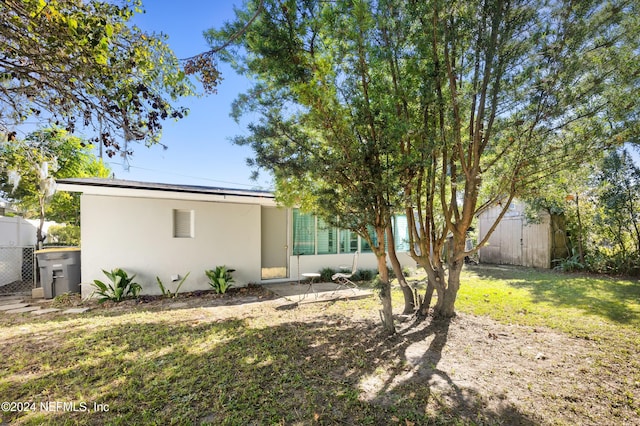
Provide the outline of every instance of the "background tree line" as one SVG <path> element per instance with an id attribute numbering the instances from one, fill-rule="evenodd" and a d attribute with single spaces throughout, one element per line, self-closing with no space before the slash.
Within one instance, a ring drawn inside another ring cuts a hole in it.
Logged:
<path id="1" fill-rule="evenodd" d="M 640 275 L 640 167 L 633 157 L 633 150 L 639 151 L 637 145 L 609 150 L 593 157 L 586 166 L 571 174 L 562 173 L 556 176 L 552 182 L 547 182 L 527 200 L 530 208 L 529 214 L 535 220 L 536 212 L 542 209 L 554 214 L 563 214 L 566 220 L 567 232 L 566 240 L 570 255 L 568 259 L 555 259 L 555 268 L 566 271 L 586 271 L 605 274 Z"/>

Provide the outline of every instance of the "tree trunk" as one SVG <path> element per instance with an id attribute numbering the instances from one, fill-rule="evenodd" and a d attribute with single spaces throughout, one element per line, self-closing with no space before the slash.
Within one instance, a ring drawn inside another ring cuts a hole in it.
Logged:
<path id="1" fill-rule="evenodd" d="M 386 261 L 386 256 L 381 256 L 376 253 L 378 264 L 378 268 L 381 282 L 380 285 L 380 297 L 382 304 L 381 318 L 384 330 L 391 335 L 396 333 L 393 317 L 393 313 L 391 295 L 391 289 Z"/>
<path id="2" fill-rule="evenodd" d="M 377 244 L 373 245 L 371 241 L 368 242 L 371 246 L 377 259 L 378 269 L 380 280 L 380 297 L 382 305 L 381 318 L 384 330 L 391 335 L 396 333 L 393 317 L 393 313 L 391 295 L 391 287 L 389 279 L 389 273 L 386 262 L 385 239 L 385 227 L 376 227 Z"/>
<path id="3" fill-rule="evenodd" d="M 450 318 L 455 316 L 455 304 L 458 291 L 460 287 L 460 277 L 464 261 L 464 256 L 459 255 L 464 253 L 466 233 L 460 236 L 455 235 L 452 243 L 450 246 L 451 249 L 448 255 L 448 274 L 446 287 L 438 288 L 438 300 L 434 312 L 434 316 L 444 318 Z"/>
<path id="4" fill-rule="evenodd" d="M 403 274 L 402 267 L 398 259 L 395 247 L 394 235 L 390 224 L 389 222 L 386 231 L 388 246 L 389 257 L 392 268 L 402 290 L 404 298 L 404 306 L 403 315 L 411 314 L 416 310 L 413 289 L 408 284 Z"/>
<path id="5" fill-rule="evenodd" d="M 39 205 L 40 209 L 39 216 L 39 225 L 37 229 L 37 248 L 42 250 L 45 237 L 43 233 L 43 230 L 45 218 L 45 201 L 44 196 L 41 195 L 39 198 Z"/>
<path id="6" fill-rule="evenodd" d="M 434 312 L 434 316 L 444 318 L 450 318 L 455 316 L 455 304 L 458 291 L 460 287 L 460 274 L 462 269 L 463 261 L 459 261 L 450 266 L 449 273 L 447 282 L 447 286 L 442 293 L 442 298 L 440 292 L 438 295 L 438 302 L 436 305 Z"/>
<path id="7" fill-rule="evenodd" d="M 425 292 L 425 296 L 423 300 L 419 309 L 419 314 L 424 317 L 428 315 L 433 295 L 435 288 L 434 284 L 429 280 L 428 281 L 427 288 Z"/>
<path id="8" fill-rule="evenodd" d="M 439 301 L 441 298 L 441 294 L 444 290 L 445 271 L 443 267 L 441 266 L 434 268 L 428 258 L 422 258 L 420 264 L 427 273 L 427 288 L 425 292 L 425 296 L 418 311 L 420 316 L 426 317 L 429 313 L 429 311 L 434 292 L 436 290 Z"/>

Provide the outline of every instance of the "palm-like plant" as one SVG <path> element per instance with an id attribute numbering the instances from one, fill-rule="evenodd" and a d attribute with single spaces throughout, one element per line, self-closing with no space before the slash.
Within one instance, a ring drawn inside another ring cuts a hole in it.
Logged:
<path id="1" fill-rule="evenodd" d="M 205 273 L 209 280 L 209 283 L 215 292 L 219 294 L 224 294 L 229 288 L 233 286 L 234 279 L 231 274 L 236 269 L 229 269 L 225 265 L 221 266 L 217 266 L 214 270 L 206 270 Z"/>
<path id="2" fill-rule="evenodd" d="M 111 283 L 107 284 L 99 280 L 94 280 L 93 286 L 96 288 L 95 293 L 99 295 L 99 304 L 108 300 L 119 302 L 128 297 L 137 297 L 143 288 L 139 284 L 134 282 L 133 281 L 136 275 L 129 277 L 125 270 L 117 268 L 110 272 L 103 269 L 104 274 L 110 279 Z"/>

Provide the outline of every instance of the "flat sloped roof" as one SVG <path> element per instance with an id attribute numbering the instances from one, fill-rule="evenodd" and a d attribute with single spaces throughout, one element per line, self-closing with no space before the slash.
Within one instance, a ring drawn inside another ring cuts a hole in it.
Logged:
<path id="1" fill-rule="evenodd" d="M 227 188 L 192 185 L 174 184 L 135 181 L 118 179 L 100 178 L 67 178 L 56 180 L 61 190 L 76 192 L 93 192 L 92 188 L 116 189 L 123 190 L 131 190 L 132 192 L 145 191 L 188 194 L 196 194 L 218 196 L 244 197 L 274 200 L 274 194 L 268 191 L 258 190 L 251 190 Z"/>

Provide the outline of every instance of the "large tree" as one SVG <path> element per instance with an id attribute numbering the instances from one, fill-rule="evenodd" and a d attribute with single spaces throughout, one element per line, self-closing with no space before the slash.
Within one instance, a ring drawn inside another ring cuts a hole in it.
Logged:
<path id="1" fill-rule="evenodd" d="M 638 50 L 637 3 L 627 1 L 566 3 L 562 2 L 488 0 L 464 3 L 414 2 L 411 12 L 421 25 L 416 35 L 418 55 L 431 58 L 431 69 L 423 83 L 428 88 L 419 98 L 424 117 L 414 151 L 422 159 L 417 163 L 418 179 L 405 187 L 411 205 L 407 207 L 408 217 L 416 219 L 412 227 L 414 256 L 429 274 L 429 285 L 439 293 L 435 312 L 446 317 L 453 315 L 463 261 L 468 254 L 465 247 L 467 232 L 475 216 L 487 206 L 500 202 L 503 208 L 499 221 L 514 197 L 526 194 L 536 182 L 548 175 L 577 166 L 586 160 L 592 152 L 637 136 Z"/>
<path id="2" fill-rule="evenodd" d="M 382 226 L 392 209 L 404 208 L 410 223 L 412 256 L 428 272 L 429 292 L 437 291 L 436 315 L 453 316 L 463 262 L 468 253 L 465 242 L 475 215 L 494 203 L 502 203 L 504 215 L 513 197 L 527 194 L 541 178 L 578 165 L 593 151 L 637 137 L 639 80 L 637 3 L 630 1 L 585 1 L 577 3 L 539 0 L 414 1 L 370 0 L 326 2 L 315 0 L 270 0 L 259 6 L 253 1 L 223 31 L 209 34 L 214 45 L 245 27 L 238 51 L 229 50 L 222 56 L 258 82 L 250 92 L 239 99 L 236 113 L 259 113 L 260 121 L 250 126 L 251 135 L 237 140 L 251 145 L 256 153 L 255 164 L 274 172 L 279 185 L 313 195 L 319 213 L 342 203 L 369 225 Z M 422 312 L 426 314 L 430 300 L 428 292 Z M 253 25 L 246 24 L 257 15 Z"/>
<path id="3" fill-rule="evenodd" d="M 298 5 L 294 2 L 265 1 L 255 7 L 262 11 L 252 25 L 244 23 L 256 15 L 256 10 L 241 11 L 239 21 L 228 25 L 223 31 L 210 33 L 212 45 L 230 39 L 238 28 L 247 28 L 239 43 L 250 53 L 236 64 L 238 68 L 258 81 L 248 94 L 242 95 L 234 105 L 236 117 L 243 113 L 260 113 L 261 121 L 250 125 L 251 135 L 237 138 L 236 143 L 251 145 L 256 153 L 254 164 L 271 171 L 276 178 L 278 198 L 288 204 L 303 204 L 322 217 L 328 224 L 357 232 L 371 247 L 378 260 L 384 326 L 390 332 L 394 331 L 388 270 L 386 265 L 387 243 L 393 244 L 394 239 L 391 221 L 397 176 L 392 165 L 398 159 L 397 144 L 391 138 L 383 115 L 389 115 L 387 86 L 378 79 L 388 66 L 383 56 L 371 53 L 378 49 L 376 38 L 380 31 L 376 24 L 378 12 L 367 7 L 365 3 L 343 3 L 328 7 L 321 2 L 305 2 Z M 405 292 L 407 311 L 413 312 L 413 293 L 404 280 L 395 252 L 391 249 L 392 264 Z"/>
<path id="4" fill-rule="evenodd" d="M 92 128 L 97 132 L 94 141 L 110 157 L 117 152 L 130 154 L 129 142 L 136 141 L 150 145 L 160 142 L 162 120 L 169 118 L 181 119 L 187 111 L 171 104 L 180 97 L 191 93 L 192 87 L 172 52 L 164 42 L 164 37 L 142 32 L 129 22 L 134 13 L 141 11 L 141 0 L 104 1 L 54 0 L 5 0 L 0 5 L 0 124 L 0 131 L 12 139 L 15 127 L 30 118 L 60 125 L 70 131 Z"/>

